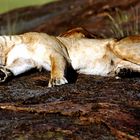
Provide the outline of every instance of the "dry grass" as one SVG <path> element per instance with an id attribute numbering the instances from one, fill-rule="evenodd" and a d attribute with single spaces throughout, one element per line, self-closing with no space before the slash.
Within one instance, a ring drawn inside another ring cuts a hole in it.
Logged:
<path id="1" fill-rule="evenodd" d="M 115 15 L 111 16 L 113 15 L 108 14 L 108 15 L 110 22 L 109 21 L 110 27 L 110 31 L 112 34 L 112 36 L 119 39 L 130 35 L 136 35 L 140 33 L 139 22 L 139 9 L 137 8 L 132 8 L 130 13 L 125 11 L 119 10 L 121 9 L 116 9 L 115 11 Z"/>

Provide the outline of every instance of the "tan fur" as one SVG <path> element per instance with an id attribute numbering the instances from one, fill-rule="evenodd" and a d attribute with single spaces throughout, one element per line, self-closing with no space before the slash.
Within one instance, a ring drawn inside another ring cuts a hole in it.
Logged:
<path id="1" fill-rule="evenodd" d="M 63 36 L 56 37 L 47 35 L 48 34 L 42 33 L 31 32 L 20 35 L 10 36 L 0 36 L 0 74 L 1 82 L 4 82 L 11 74 L 16 75 L 23 73 L 33 68 L 44 69 L 51 71 L 51 77 L 48 86 L 50 87 L 63 84 L 68 83 L 66 78 L 67 72 L 68 67 L 70 66 L 79 73 L 106 76 L 117 76 L 121 69 L 125 68 L 140 72 L 140 36 L 133 36 L 125 38 L 117 42 L 115 39 L 91 39 L 87 38 L 82 35 L 78 36 L 77 33 L 72 36 L 67 34 Z"/>
<path id="2" fill-rule="evenodd" d="M 133 63 L 140 64 L 140 36 L 129 36 L 131 37 L 127 37 L 117 42 L 116 45 L 112 48 L 113 52 L 117 55 L 122 59 L 129 61 Z"/>

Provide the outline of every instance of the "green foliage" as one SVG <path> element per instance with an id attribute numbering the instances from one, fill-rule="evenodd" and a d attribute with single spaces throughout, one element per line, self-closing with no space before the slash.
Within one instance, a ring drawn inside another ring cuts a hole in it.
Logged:
<path id="1" fill-rule="evenodd" d="M 116 9 L 115 12 L 115 16 L 113 16 L 109 14 L 108 15 L 108 16 L 110 20 L 110 30 L 113 36 L 114 37 L 120 39 L 118 38 L 122 38 L 130 35 L 135 35 L 139 34 L 139 21 L 138 23 L 139 12 L 137 8 L 133 9 L 135 8 L 132 8 L 130 13 L 125 11 L 119 10 L 121 9 Z"/>
<path id="2" fill-rule="evenodd" d="M 55 1 L 53 0 L 0 0 L 0 13 L 3 13 L 13 9 L 27 6 L 34 5 L 40 5 L 50 2 Z"/>
<path id="3" fill-rule="evenodd" d="M 5 19 L 5 24 L 0 26 L 0 35 L 10 35 L 17 34 L 23 32 L 24 32 L 24 29 L 25 31 L 27 25 L 25 25 L 25 22 L 27 21 L 22 20 L 21 15 L 25 14 L 23 13 L 17 13 L 17 14 L 13 16 L 15 16 L 14 20 L 15 18 L 14 22 L 8 14 L 4 17 Z M 25 0 L 21 1 L 22 0 L 2 0 L 4 1 L 0 1 L 0 5 L 4 5 L 0 7 L 0 11 L 4 11 L 3 12 L 6 10 L 7 12 L 8 10 L 19 7 L 23 7 L 31 5 L 38 5 L 36 4 L 40 5 L 44 3 L 49 3 L 47 2 L 56 1 L 54 0 L 38 0 L 32 1 L 34 0 L 27 0 L 29 1 Z M 7 11 L 6 9 L 5 7 L 7 6 Z"/>

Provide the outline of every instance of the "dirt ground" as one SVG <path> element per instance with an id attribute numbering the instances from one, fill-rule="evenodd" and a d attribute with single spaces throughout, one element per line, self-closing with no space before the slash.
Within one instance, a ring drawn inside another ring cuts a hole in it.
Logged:
<path id="1" fill-rule="evenodd" d="M 140 77 L 118 79 L 105 77 L 84 75 L 78 75 L 76 82 L 57 87 L 51 88 L 47 87 L 50 75 L 49 72 L 44 71 L 40 72 L 33 70 L 33 71 L 11 79 L 7 82 L 0 85 L 0 140 L 140 140 Z M 15 21 L 16 19 L 15 13 L 21 13 L 18 19 L 24 23 L 23 30 L 18 30 L 18 32 L 33 31 L 38 31 L 45 32 L 50 34 L 57 35 L 67 30 L 67 29 L 79 26 L 85 27 L 89 31 L 98 35 L 105 34 L 112 37 L 111 33 L 109 31 L 108 19 L 106 15 L 106 11 L 114 14 L 116 7 L 130 12 L 132 7 L 136 7 L 140 6 L 140 0 L 120 0 L 122 1 L 114 0 L 63 0 L 61 1 L 39 7 L 31 7 L 15 10 L 8 13 L 9 17 L 11 17 L 11 21 Z M 5 23 L 7 14 L 0 15 L 0 25 L 3 29 L 8 27 Z M 23 25 L 16 26 L 17 29 Z"/>

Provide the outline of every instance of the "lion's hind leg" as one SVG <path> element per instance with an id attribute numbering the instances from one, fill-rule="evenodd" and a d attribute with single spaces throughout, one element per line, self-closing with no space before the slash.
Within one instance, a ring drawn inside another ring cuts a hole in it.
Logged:
<path id="1" fill-rule="evenodd" d="M 15 76 L 23 73 L 35 67 L 35 63 L 31 60 L 29 59 L 19 58 L 15 60 L 14 59 L 13 63 L 5 67 L 12 72 Z"/>
<path id="2" fill-rule="evenodd" d="M 4 66 L 1 66 L 0 69 L 0 82 L 5 82 L 7 78 L 11 76 L 12 74 L 13 73 Z"/>
<path id="3" fill-rule="evenodd" d="M 30 60 L 29 59 L 17 58 L 19 59 L 15 59 L 11 64 L 5 66 L 1 66 L 0 69 L 0 82 L 5 82 L 9 76 L 10 77 L 12 75 L 16 76 L 25 72 L 35 67 L 34 63 Z"/>

